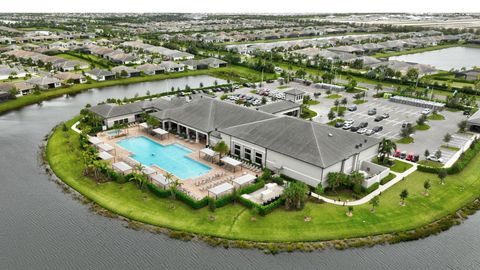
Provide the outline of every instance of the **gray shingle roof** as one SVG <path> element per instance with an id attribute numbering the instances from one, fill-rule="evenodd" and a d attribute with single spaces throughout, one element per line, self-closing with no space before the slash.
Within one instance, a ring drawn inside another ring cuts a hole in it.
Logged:
<path id="1" fill-rule="evenodd" d="M 303 161 L 324 168 L 326 168 L 351 156 L 375 145 L 380 142 L 378 139 L 370 138 L 350 132 L 333 128 L 328 126 L 313 122 L 290 117 L 277 117 L 266 120 L 222 129 L 220 131 L 235 137 L 254 144 L 262 146 L 268 149 Z"/>
<path id="2" fill-rule="evenodd" d="M 95 106 L 90 107 L 89 110 L 94 113 L 104 118 L 108 118 L 137 113 L 140 113 L 149 108 L 154 108 L 158 110 L 163 110 L 184 105 L 186 103 L 185 99 L 181 98 L 175 98 L 170 101 L 162 98 L 160 98 L 150 101 L 139 101 L 131 103 L 121 105 L 113 104 L 103 104 Z"/>
<path id="3" fill-rule="evenodd" d="M 258 110 L 261 111 L 274 114 L 277 113 L 297 108 L 299 108 L 301 105 L 297 103 L 289 101 L 285 101 L 281 100 L 283 101 L 279 101 L 272 103 L 268 104 L 258 107 Z"/>
<path id="4" fill-rule="evenodd" d="M 205 132 L 209 132 L 213 131 L 217 128 L 223 128 L 269 119 L 276 116 L 262 112 L 261 112 L 237 105 L 206 97 L 203 97 L 177 108 L 168 109 L 160 112 L 154 113 L 151 115 L 162 120 L 170 119 Z"/>
<path id="5" fill-rule="evenodd" d="M 298 95 L 305 94 L 305 92 L 297 89 L 292 89 L 284 92 L 285 94 Z"/>

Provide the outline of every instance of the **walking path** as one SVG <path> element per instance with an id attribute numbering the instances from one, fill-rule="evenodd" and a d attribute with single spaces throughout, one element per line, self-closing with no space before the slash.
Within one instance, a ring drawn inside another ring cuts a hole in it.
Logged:
<path id="1" fill-rule="evenodd" d="M 384 185 L 380 185 L 379 188 L 369 194 L 358 200 L 354 201 L 340 201 L 332 199 L 313 193 L 311 193 L 311 196 L 320 199 L 325 202 L 337 205 L 344 206 L 354 206 L 364 204 L 370 201 L 372 198 L 377 196 L 392 186 L 399 182 L 405 177 L 417 170 L 417 164 L 415 163 L 402 160 L 403 162 L 407 162 L 413 165 L 411 168 L 402 173 L 391 172 L 396 175 L 396 177 Z"/>

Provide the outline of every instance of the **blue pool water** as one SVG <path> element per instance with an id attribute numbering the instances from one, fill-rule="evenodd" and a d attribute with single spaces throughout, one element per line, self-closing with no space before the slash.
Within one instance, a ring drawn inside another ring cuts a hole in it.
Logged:
<path id="1" fill-rule="evenodd" d="M 148 166 L 155 165 L 166 171 L 170 172 L 178 178 L 185 179 L 200 176 L 210 171 L 211 168 L 186 156 L 193 151 L 178 144 L 173 144 L 164 146 L 144 136 L 139 136 L 126 139 L 117 142 L 118 145 L 133 153 L 132 158 L 141 163 Z"/>

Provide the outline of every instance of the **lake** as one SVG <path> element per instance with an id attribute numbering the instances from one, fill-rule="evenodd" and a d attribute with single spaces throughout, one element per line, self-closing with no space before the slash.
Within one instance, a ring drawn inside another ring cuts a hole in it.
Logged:
<path id="1" fill-rule="evenodd" d="M 125 228 L 125 223 L 97 215 L 63 191 L 45 175 L 38 161 L 39 144 L 53 126 L 74 116 L 88 103 L 95 104 L 109 97 L 121 98 L 126 95 L 131 96 L 147 87 L 152 91 L 171 88 L 164 81 L 94 89 L 69 97 L 65 97 L 43 102 L 41 106 L 33 105 L 0 116 L 0 269 L 197 269 L 383 269 L 479 269 L 480 239 L 480 214 L 470 217 L 465 223 L 439 235 L 422 240 L 391 245 L 340 251 L 332 250 L 303 253 L 298 252 L 275 255 L 266 255 L 257 250 L 227 249 L 220 247 L 213 248 L 203 243 L 178 241 L 165 236 Z M 171 85 L 183 85 L 188 81 L 193 86 L 201 81 L 207 86 L 207 80 L 214 82 L 215 78 L 202 76 L 168 80 Z"/>
<path id="2" fill-rule="evenodd" d="M 460 47 L 453 47 L 444 49 L 413 54 L 409 54 L 405 55 L 390 57 L 389 60 L 397 60 L 417 63 L 431 65 L 441 70 L 445 70 L 456 69 L 460 70 L 463 67 L 470 69 L 474 66 L 480 67 L 480 48 Z"/>

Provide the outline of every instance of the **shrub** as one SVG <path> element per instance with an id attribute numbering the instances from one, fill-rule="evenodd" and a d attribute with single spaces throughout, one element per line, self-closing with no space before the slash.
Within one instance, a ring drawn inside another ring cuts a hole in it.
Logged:
<path id="1" fill-rule="evenodd" d="M 285 199 L 284 198 L 280 198 L 266 205 L 259 205 L 253 202 L 242 197 L 239 197 L 239 202 L 241 203 L 248 208 L 253 209 L 251 208 L 256 209 L 259 215 L 265 216 L 267 214 L 271 212 L 275 209 L 281 206 L 285 203 Z"/>
<path id="2" fill-rule="evenodd" d="M 369 194 L 379 188 L 379 183 L 375 183 L 373 184 L 368 188 L 365 189 L 364 187 L 365 193 Z"/>
<path id="3" fill-rule="evenodd" d="M 200 200 L 196 200 L 188 195 L 180 191 L 176 190 L 174 190 L 175 195 L 177 199 L 185 203 L 194 209 L 199 209 L 204 207 L 208 205 L 209 201 L 209 199 L 210 198 L 206 197 Z"/>
<path id="4" fill-rule="evenodd" d="M 147 183 L 147 188 L 154 194 L 159 197 L 164 198 L 165 198 L 171 195 L 171 191 L 170 190 L 166 190 L 162 189 L 155 185 L 151 183 Z"/>

